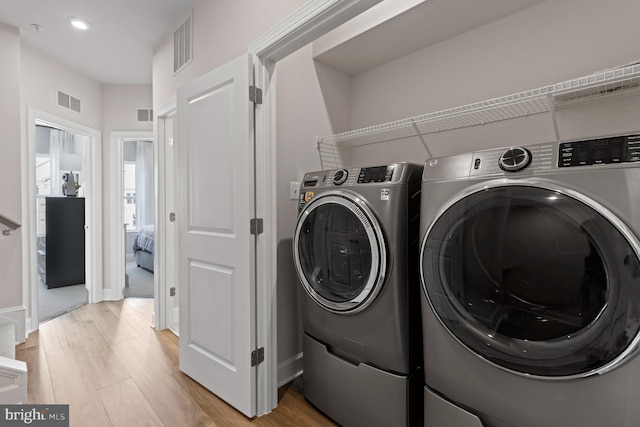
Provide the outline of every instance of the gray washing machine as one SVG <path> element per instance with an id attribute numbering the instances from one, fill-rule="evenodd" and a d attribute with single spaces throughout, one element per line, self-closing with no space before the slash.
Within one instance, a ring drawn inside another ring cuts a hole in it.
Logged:
<path id="1" fill-rule="evenodd" d="M 637 355 L 640 323 L 640 135 L 621 135 L 609 137 L 490 150 L 427 160 L 422 184 L 421 257 L 422 305 L 425 360 L 424 414 L 426 426 L 487 427 L 640 426 L 640 359 Z"/>
<path id="2" fill-rule="evenodd" d="M 295 266 L 301 283 L 299 298 L 304 333 L 303 342 L 304 396 L 315 406 L 343 426 L 415 426 L 422 422 L 422 356 L 420 308 L 420 286 L 418 271 L 420 190 L 422 166 L 403 163 L 382 166 L 343 169 L 306 173 L 301 184 L 298 221 L 295 228 L 293 248 Z"/>

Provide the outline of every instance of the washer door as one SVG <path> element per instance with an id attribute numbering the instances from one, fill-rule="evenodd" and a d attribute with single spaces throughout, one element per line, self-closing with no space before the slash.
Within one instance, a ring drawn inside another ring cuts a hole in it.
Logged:
<path id="1" fill-rule="evenodd" d="M 626 359 L 637 348 L 640 325 L 640 244 L 628 228 L 608 210 L 594 201 L 572 191 L 563 191 L 547 184 L 524 185 L 520 183 L 507 185 L 502 181 L 494 186 L 479 187 L 454 199 L 432 223 L 423 240 L 421 255 L 421 272 L 423 287 L 430 304 L 439 320 L 454 337 L 473 352 L 501 368 L 517 373 L 552 378 L 582 377 L 611 369 Z"/>
<path id="2" fill-rule="evenodd" d="M 318 196 L 305 206 L 299 217 L 294 236 L 294 259 L 299 277 L 305 290 L 313 300 L 328 310 L 335 312 L 356 312 L 362 310 L 374 300 L 384 282 L 385 276 L 387 255 L 381 228 L 370 210 L 357 196 L 344 192 L 328 192 Z"/>

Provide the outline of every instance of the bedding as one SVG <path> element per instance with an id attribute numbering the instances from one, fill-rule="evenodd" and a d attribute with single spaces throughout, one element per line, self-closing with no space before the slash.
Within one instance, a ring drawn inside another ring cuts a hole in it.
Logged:
<path id="1" fill-rule="evenodd" d="M 137 265 L 152 272 L 154 271 L 153 255 L 154 247 L 154 225 L 148 225 L 141 228 L 141 229 L 135 237 L 133 245 L 133 249 L 136 259 Z"/>

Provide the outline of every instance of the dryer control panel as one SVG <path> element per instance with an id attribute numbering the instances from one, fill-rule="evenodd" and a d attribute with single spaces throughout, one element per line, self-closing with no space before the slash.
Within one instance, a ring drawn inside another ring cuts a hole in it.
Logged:
<path id="1" fill-rule="evenodd" d="M 640 161 L 640 134 L 618 136 L 572 142 L 559 143 L 558 162 L 558 167 L 570 167 L 603 164 L 608 164 Z"/>

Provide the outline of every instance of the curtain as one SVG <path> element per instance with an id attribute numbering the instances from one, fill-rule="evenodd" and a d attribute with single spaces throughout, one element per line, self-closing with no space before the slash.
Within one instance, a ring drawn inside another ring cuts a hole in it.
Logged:
<path id="1" fill-rule="evenodd" d="M 69 154 L 74 153 L 74 134 L 64 130 L 50 129 L 50 156 L 51 178 L 51 196 L 62 196 L 63 192 L 62 188 L 63 184 L 63 174 L 70 171 L 61 171 L 61 160 L 62 154 Z"/>
<path id="2" fill-rule="evenodd" d="M 155 198 L 154 189 L 153 146 L 151 141 L 137 141 L 136 148 L 136 220 L 138 229 L 146 225 L 154 224 L 154 212 Z"/>

